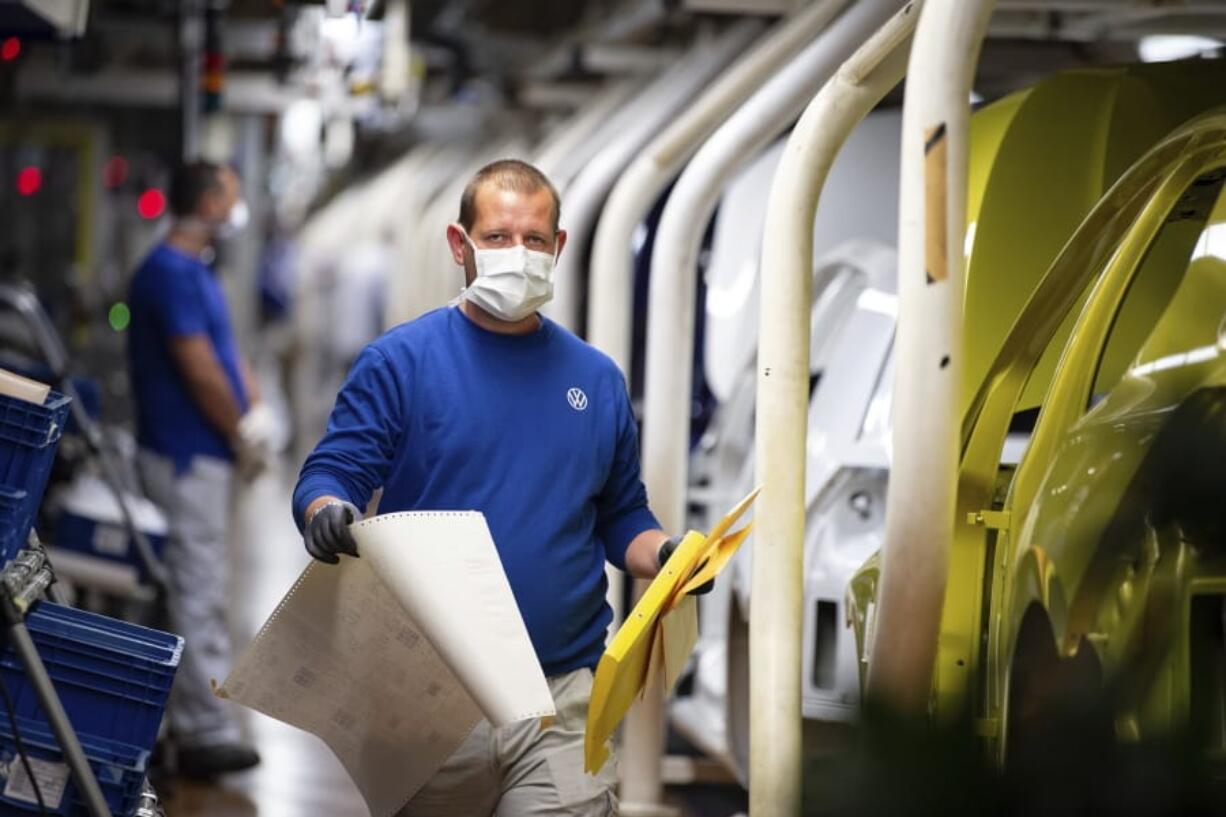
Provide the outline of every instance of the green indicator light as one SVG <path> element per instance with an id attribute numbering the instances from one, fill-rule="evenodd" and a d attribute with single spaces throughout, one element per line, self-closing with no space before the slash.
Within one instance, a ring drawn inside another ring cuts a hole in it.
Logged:
<path id="1" fill-rule="evenodd" d="M 117 332 L 122 332 L 127 329 L 131 321 L 131 315 L 130 310 L 126 303 L 118 302 L 113 305 L 110 310 L 108 316 L 108 320 L 112 329 Z"/>

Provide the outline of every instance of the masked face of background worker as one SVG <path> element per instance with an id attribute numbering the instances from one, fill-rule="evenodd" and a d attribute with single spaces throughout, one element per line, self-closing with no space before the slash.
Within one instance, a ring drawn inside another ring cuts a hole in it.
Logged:
<path id="1" fill-rule="evenodd" d="M 464 268 L 466 291 L 462 306 L 469 317 L 498 331 L 532 331 L 539 323 L 534 309 L 547 300 L 553 289 L 542 290 L 539 275 L 547 265 L 550 278 L 553 264 L 545 264 L 542 255 L 557 260 L 566 242 L 566 231 L 556 229 L 557 214 L 552 193 L 545 186 L 528 192 L 504 188 L 491 180 L 476 192 L 473 224 L 467 231 L 462 224 L 454 223 L 447 228 L 447 237 L 454 261 Z M 499 270 L 497 291 L 485 281 L 474 286 L 480 272 Z M 525 269 L 511 270 L 520 264 Z M 478 254 L 485 255 L 478 264 Z"/>

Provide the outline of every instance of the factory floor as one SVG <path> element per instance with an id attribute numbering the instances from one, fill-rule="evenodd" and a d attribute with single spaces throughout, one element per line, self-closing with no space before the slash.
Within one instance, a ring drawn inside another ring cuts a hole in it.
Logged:
<path id="1" fill-rule="evenodd" d="M 235 709 L 251 742 L 260 752 L 264 761 L 253 771 L 224 778 L 212 786 L 176 779 L 164 782 L 159 789 L 169 817 L 367 817 L 368 813 L 359 793 L 340 764 L 321 741 L 307 733 L 237 705 Z M 231 623 L 236 652 L 249 642 L 309 561 L 289 512 L 290 490 L 287 473 L 268 473 L 239 494 L 231 537 L 232 590 Z"/>
<path id="2" fill-rule="evenodd" d="M 179 779 L 159 781 L 159 792 L 170 817 L 368 817 L 365 805 L 347 774 L 321 741 L 311 735 L 241 707 L 236 707 L 244 729 L 263 757 L 262 764 L 250 772 L 230 776 L 210 786 Z M 291 473 L 266 474 L 241 493 L 233 525 L 231 562 L 233 566 L 231 624 L 237 650 L 250 641 L 309 560 L 289 513 Z M 667 800 L 679 808 L 678 817 L 730 817 L 746 810 L 744 793 L 736 786 L 703 786 L 668 791 Z"/>

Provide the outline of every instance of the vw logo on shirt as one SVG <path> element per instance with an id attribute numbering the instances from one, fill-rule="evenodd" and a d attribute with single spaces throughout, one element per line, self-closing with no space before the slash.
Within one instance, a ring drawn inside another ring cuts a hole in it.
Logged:
<path id="1" fill-rule="evenodd" d="M 580 388 L 572 387 L 567 391 L 567 398 L 570 405 L 575 411 L 584 411 L 588 404 L 588 399 L 586 395 Z"/>

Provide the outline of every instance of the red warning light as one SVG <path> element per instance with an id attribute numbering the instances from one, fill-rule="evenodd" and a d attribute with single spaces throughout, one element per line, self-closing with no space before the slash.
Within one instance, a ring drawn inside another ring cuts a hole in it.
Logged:
<path id="1" fill-rule="evenodd" d="M 112 189 L 120 187 L 127 179 L 129 171 L 129 165 L 127 161 L 124 157 L 116 155 L 109 158 L 103 168 L 103 180 L 106 187 Z"/>
<path id="2" fill-rule="evenodd" d="M 0 43 L 0 59 L 7 62 L 15 60 L 19 57 L 22 50 L 22 44 L 20 38 L 11 35 Z"/>
<path id="3" fill-rule="evenodd" d="M 25 196 L 32 196 L 40 190 L 42 185 L 42 174 L 40 169 L 32 166 L 28 166 L 19 171 L 16 182 L 17 190 L 20 195 Z"/>
<path id="4" fill-rule="evenodd" d="M 142 193 L 138 199 L 137 206 L 140 216 L 148 220 L 156 219 L 163 214 L 166 208 L 166 202 L 165 195 L 159 190 L 155 188 L 149 188 Z"/>

